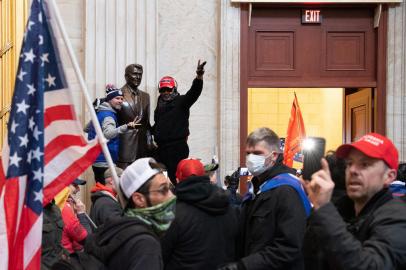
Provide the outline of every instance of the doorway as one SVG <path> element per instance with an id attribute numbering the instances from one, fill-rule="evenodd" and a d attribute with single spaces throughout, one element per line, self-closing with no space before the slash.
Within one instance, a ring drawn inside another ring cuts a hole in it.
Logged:
<path id="1" fill-rule="evenodd" d="M 289 89 L 304 88 L 308 89 L 323 88 L 341 88 L 343 93 L 341 101 L 342 111 L 342 123 L 341 142 L 351 142 L 368 130 L 385 134 L 386 72 L 386 42 L 387 20 L 387 5 L 383 7 L 378 27 L 374 27 L 375 5 L 325 5 L 317 4 L 263 5 L 253 5 L 251 16 L 249 16 L 248 5 L 242 4 L 241 9 L 241 83 L 240 124 L 241 128 L 240 143 L 240 159 L 243 166 L 245 158 L 245 140 L 250 130 L 249 117 L 249 110 L 250 89 L 280 89 L 289 93 Z M 323 19 L 321 23 L 308 25 L 301 23 L 302 9 L 318 9 Z M 365 91 L 369 93 L 369 98 L 364 98 Z M 286 101 L 291 104 L 293 97 Z M 298 95 L 300 106 L 302 104 Z M 287 130 L 282 130 L 284 135 Z"/>

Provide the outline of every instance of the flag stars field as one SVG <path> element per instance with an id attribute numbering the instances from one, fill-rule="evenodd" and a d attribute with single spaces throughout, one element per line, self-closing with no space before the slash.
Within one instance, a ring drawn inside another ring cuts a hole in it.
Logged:
<path id="1" fill-rule="evenodd" d="M 11 126 L 11 133 L 16 133 L 16 129 L 19 125 L 20 124 L 16 123 L 13 119 Z"/>
<path id="2" fill-rule="evenodd" d="M 27 110 L 30 106 L 25 103 L 25 100 L 24 100 L 20 103 L 18 103 L 16 104 L 18 108 L 17 109 L 17 113 L 20 112 L 25 113 L 23 114 L 27 114 L 26 110 L 27 112 Z"/>
<path id="3" fill-rule="evenodd" d="M 23 159 L 19 157 L 16 151 L 14 154 L 15 155 L 10 156 L 9 163 L 10 161 L 10 166 L 14 165 L 14 166 L 18 167 L 19 166 L 19 162 Z"/>
<path id="4" fill-rule="evenodd" d="M 33 51 L 32 47 L 28 53 L 24 53 L 26 58 L 25 57 L 25 62 L 31 61 L 30 62 L 34 63 L 34 60 L 36 56 L 33 52 Z"/>
<path id="5" fill-rule="evenodd" d="M 49 53 L 46 53 L 42 54 L 40 58 L 42 62 L 41 66 L 45 66 L 44 65 L 45 62 L 49 63 L 48 57 L 49 55 Z"/>
<path id="6" fill-rule="evenodd" d="M 24 75 L 25 75 L 28 73 L 23 71 L 25 70 L 23 70 L 22 67 L 19 73 L 18 78 L 20 81 L 24 81 L 23 80 Z"/>
<path id="7" fill-rule="evenodd" d="M 36 90 L 34 86 L 34 84 L 27 84 L 27 86 L 29 90 L 28 91 L 28 95 L 34 95 L 34 94 Z"/>
<path id="8" fill-rule="evenodd" d="M 44 80 L 47 82 L 48 82 L 48 87 L 50 88 L 52 86 L 56 86 L 55 81 L 56 77 L 52 77 L 50 73 L 48 73 L 48 77 Z"/>
<path id="9" fill-rule="evenodd" d="M 28 135 L 26 134 L 23 136 L 19 136 L 20 142 L 20 147 L 27 147 L 28 141 L 29 141 L 28 139 Z"/>
<path id="10" fill-rule="evenodd" d="M 33 133 L 33 137 L 38 141 L 39 141 L 39 135 L 43 134 L 41 133 L 43 132 L 39 131 L 38 126 L 35 126 Z"/>

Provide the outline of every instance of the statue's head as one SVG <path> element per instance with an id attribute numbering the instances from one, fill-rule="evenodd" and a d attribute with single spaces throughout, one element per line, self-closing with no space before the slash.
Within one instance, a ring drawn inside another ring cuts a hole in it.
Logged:
<path id="1" fill-rule="evenodd" d="M 141 82 L 142 78 L 143 71 L 143 67 L 141 65 L 137 64 L 131 64 L 127 66 L 125 70 L 125 79 L 127 83 L 131 88 L 136 89 L 137 89 Z"/>

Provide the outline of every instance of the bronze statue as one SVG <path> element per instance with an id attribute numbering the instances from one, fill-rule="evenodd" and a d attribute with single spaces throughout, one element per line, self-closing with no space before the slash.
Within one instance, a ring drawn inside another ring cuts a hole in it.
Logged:
<path id="1" fill-rule="evenodd" d="M 151 127 L 149 119 L 150 113 L 150 99 L 149 94 L 138 89 L 142 79 L 143 67 L 138 64 L 129 64 L 125 70 L 125 76 L 126 84 L 121 88 L 124 97 L 124 101 L 122 105 L 122 109 L 118 112 L 118 121 L 120 126 L 122 123 L 136 122 L 136 129 L 128 130 L 126 133 L 120 134 L 120 139 L 117 166 L 124 169 L 130 164 L 138 158 L 145 157 L 150 155 L 150 151 L 153 147 L 153 142 L 151 134 Z"/>

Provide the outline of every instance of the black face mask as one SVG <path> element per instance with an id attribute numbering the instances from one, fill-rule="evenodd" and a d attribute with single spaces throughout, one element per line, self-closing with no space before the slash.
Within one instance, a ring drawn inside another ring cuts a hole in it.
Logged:
<path id="1" fill-rule="evenodd" d="M 173 100 L 178 94 L 178 92 L 174 92 L 174 91 L 170 93 L 161 93 L 161 96 L 164 101 L 168 102 Z"/>

